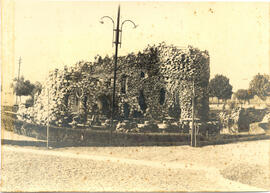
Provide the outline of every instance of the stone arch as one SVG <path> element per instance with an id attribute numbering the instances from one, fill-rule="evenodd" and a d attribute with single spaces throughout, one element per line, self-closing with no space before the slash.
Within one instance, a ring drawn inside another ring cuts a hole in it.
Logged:
<path id="1" fill-rule="evenodd" d="M 76 95 L 72 93 L 67 95 L 66 96 L 65 101 L 67 105 L 68 106 L 66 106 L 69 112 L 78 112 L 79 108 L 79 100 L 76 96 Z"/>

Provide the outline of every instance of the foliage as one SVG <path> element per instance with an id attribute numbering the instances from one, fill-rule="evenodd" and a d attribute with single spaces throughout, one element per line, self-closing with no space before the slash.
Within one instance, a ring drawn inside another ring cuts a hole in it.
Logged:
<path id="1" fill-rule="evenodd" d="M 13 114 L 8 114 L 4 112 L 3 112 L 1 116 L 1 124 L 2 128 L 8 131 L 13 131 L 14 127 L 14 123 L 15 117 Z"/>
<path id="2" fill-rule="evenodd" d="M 253 95 L 251 91 L 246 89 L 240 89 L 235 93 L 235 97 L 236 96 L 238 100 L 243 101 L 248 101 L 253 98 Z"/>
<path id="3" fill-rule="evenodd" d="M 37 94 L 38 95 L 41 93 L 42 89 L 42 84 L 40 82 L 36 82 L 34 85 L 34 88 L 31 93 L 32 98 L 35 98 L 33 97 Z"/>
<path id="4" fill-rule="evenodd" d="M 258 74 L 254 76 L 249 85 L 249 88 L 253 94 L 253 95 L 257 95 L 259 97 L 264 100 L 267 98 L 265 97 L 270 95 L 270 79 L 268 75 L 264 75 Z"/>
<path id="5" fill-rule="evenodd" d="M 37 93 L 39 95 L 41 92 L 42 88 L 42 84 L 39 82 L 34 83 L 36 84 L 32 84 L 29 80 L 25 80 L 23 76 L 19 79 L 15 78 L 11 86 L 13 89 L 13 93 L 14 93 L 18 96 L 31 96 L 32 98 L 33 99 L 28 99 L 27 104 L 28 105 L 32 106 L 33 104 L 34 97 Z"/>
<path id="6" fill-rule="evenodd" d="M 32 97 L 28 99 L 27 99 L 25 103 L 25 105 L 28 109 L 28 107 L 32 107 L 34 103 L 34 101 Z"/>
<path id="7" fill-rule="evenodd" d="M 219 99 L 230 99 L 232 94 L 232 86 L 229 82 L 229 80 L 226 76 L 217 74 L 214 78 L 210 80 L 209 87 L 209 95 L 212 97 L 217 97 Z"/>
<path id="8" fill-rule="evenodd" d="M 230 112 L 237 107 L 237 103 L 234 101 L 230 101 L 228 104 Z"/>
<path id="9" fill-rule="evenodd" d="M 27 96 L 31 95 L 35 87 L 36 86 L 29 81 L 30 80 L 25 80 L 24 77 L 22 77 L 18 79 L 16 78 L 15 77 L 13 84 L 12 83 L 13 91 L 17 96 Z"/>

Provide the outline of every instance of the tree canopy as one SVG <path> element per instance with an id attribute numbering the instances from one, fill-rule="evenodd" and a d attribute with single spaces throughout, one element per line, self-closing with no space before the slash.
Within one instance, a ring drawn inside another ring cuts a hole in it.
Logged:
<path id="1" fill-rule="evenodd" d="M 232 94 L 232 86 L 229 82 L 229 80 L 226 76 L 217 74 L 214 78 L 210 80 L 209 87 L 209 93 L 210 97 L 217 97 L 219 99 L 230 99 Z"/>
<path id="2" fill-rule="evenodd" d="M 39 82 L 35 82 L 34 87 L 34 88 L 31 93 L 31 95 L 33 98 L 35 94 L 38 94 L 38 96 L 41 92 L 42 88 L 42 84 Z"/>
<path id="3" fill-rule="evenodd" d="M 35 89 L 35 85 L 30 82 L 29 80 L 25 80 L 24 77 L 22 77 L 18 79 L 16 78 L 12 81 L 14 81 L 12 85 L 13 89 L 13 92 L 18 96 L 27 96 L 31 95 L 31 92 L 32 94 L 34 87 Z"/>
<path id="4" fill-rule="evenodd" d="M 253 95 L 251 91 L 246 89 L 240 89 L 235 93 L 235 97 L 236 96 L 238 100 L 243 101 L 248 101 L 253 98 Z"/>
<path id="5" fill-rule="evenodd" d="M 264 75 L 258 74 L 257 75 L 256 74 L 250 82 L 249 87 L 249 88 L 254 95 L 256 95 L 262 99 L 265 100 L 266 96 L 269 96 L 270 94 L 270 79 L 268 75 Z"/>
<path id="6" fill-rule="evenodd" d="M 30 80 L 25 80 L 23 76 L 19 79 L 15 78 L 13 81 L 12 85 L 11 85 L 13 89 L 13 93 L 14 93 L 18 96 L 31 96 L 33 98 L 36 93 L 40 94 L 42 87 L 41 83 L 37 82 L 34 84 L 29 81 Z"/>

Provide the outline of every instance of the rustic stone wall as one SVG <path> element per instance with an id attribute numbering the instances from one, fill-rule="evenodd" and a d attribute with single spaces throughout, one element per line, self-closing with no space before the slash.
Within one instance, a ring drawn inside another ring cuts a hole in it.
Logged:
<path id="1" fill-rule="evenodd" d="M 123 74 L 128 77 L 128 93 L 122 96 L 124 103 L 128 103 L 133 105 L 132 109 L 140 110 L 136 102 L 136 97 L 138 97 L 141 90 L 143 91 L 145 100 L 151 115 L 155 118 L 163 118 L 167 116 L 169 109 L 176 105 L 177 97 L 179 97 L 181 112 L 181 119 L 187 119 L 192 117 L 192 106 L 191 102 L 192 98 L 192 83 L 194 79 L 195 91 L 195 103 L 196 107 L 195 112 L 195 117 L 204 120 L 208 119 L 209 104 L 207 87 L 208 85 L 210 73 L 209 64 L 209 56 L 207 51 L 201 51 L 193 47 L 189 47 L 186 49 L 181 49 L 162 43 L 156 46 L 149 46 L 141 53 L 136 56 L 132 54 L 126 57 L 127 62 L 125 64 L 120 64 L 119 77 Z M 160 101 L 160 92 L 163 88 L 165 92 L 165 101 L 161 106 Z M 143 71 L 144 77 L 140 76 Z M 117 92 L 120 93 L 120 88 Z"/>
<path id="2" fill-rule="evenodd" d="M 117 108 L 116 117 L 128 118 L 136 116 L 139 116 L 151 119 L 161 120 L 171 115 L 175 115 L 171 111 L 181 113 L 180 117 L 175 116 L 175 118 L 188 119 L 192 117 L 192 84 L 194 80 L 195 90 L 195 117 L 207 121 L 209 108 L 208 93 L 207 89 L 208 85 L 210 72 L 209 67 L 209 56 L 207 51 L 201 51 L 190 46 L 185 49 L 181 49 L 161 43 L 160 45 L 149 46 L 144 50 L 136 54 L 132 53 L 125 56 L 119 57 L 117 73 L 116 96 Z M 50 121 L 58 125 L 71 121 L 74 111 L 80 114 L 87 116 L 97 112 L 103 114 L 109 118 L 110 117 L 112 89 L 113 83 L 113 57 L 104 57 L 96 56 L 94 62 L 86 62 L 82 61 L 78 63 L 73 67 L 56 70 L 50 74 L 43 87 L 41 94 L 37 96 L 33 107 L 27 108 L 20 108 L 18 112 L 25 116 L 31 117 L 33 121 L 42 124 L 46 123 L 48 116 L 48 89 L 49 91 L 49 109 Z M 78 101 L 78 95 L 81 96 Z"/>
<path id="3" fill-rule="evenodd" d="M 161 44 L 159 49 L 161 50 L 160 58 L 162 59 L 162 63 L 161 68 L 163 71 L 163 75 L 169 77 L 171 84 L 167 84 L 167 89 L 171 92 L 179 92 L 181 112 L 181 119 L 187 119 L 192 117 L 192 98 L 193 82 L 194 80 L 195 100 L 195 117 L 200 119 L 207 120 L 208 118 L 209 107 L 208 86 L 209 79 L 210 75 L 209 60 L 209 56 L 207 51 L 201 51 L 197 49 L 190 46 L 186 49 L 179 49 L 173 46 L 166 46 L 165 44 Z"/>

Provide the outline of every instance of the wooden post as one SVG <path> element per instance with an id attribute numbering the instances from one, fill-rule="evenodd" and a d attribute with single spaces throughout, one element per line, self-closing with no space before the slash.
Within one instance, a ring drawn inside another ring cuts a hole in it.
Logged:
<path id="1" fill-rule="evenodd" d="M 49 96 L 49 89 L 47 89 L 48 95 L 47 111 L 47 149 L 49 149 L 49 99 L 50 101 Z"/>
<path id="2" fill-rule="evenodd" d="M 196 128 L 194 128 L 194 109 L 195 103 L 194 105 L 195 101 L 195 92 L 194 79 L 192 83 L 193 84 L 192 89 L 193 89 L 192 92 L 192 123 L 191 138 L 191 146 L 193 147 L 195 146 L 196 148 Z"/>

